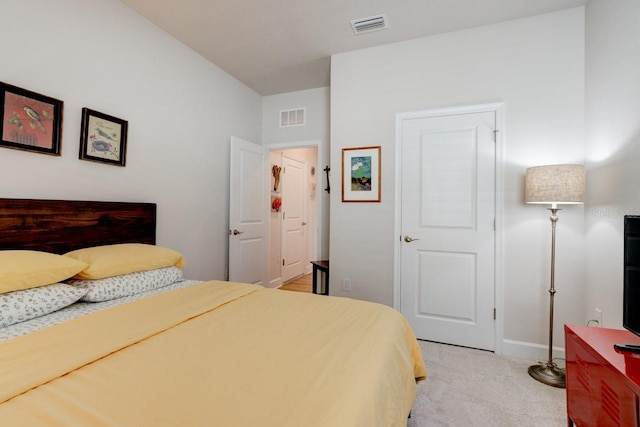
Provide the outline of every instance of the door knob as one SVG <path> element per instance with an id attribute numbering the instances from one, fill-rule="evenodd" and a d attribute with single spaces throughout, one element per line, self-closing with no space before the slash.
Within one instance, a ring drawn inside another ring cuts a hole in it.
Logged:
<path id="1" fill-rule="evenodd" d="M 233 235 L 236 235 L 243 234 L 243 232 L 236 229 L 235 228 L 232 232 Z"/>
<path id="2" fill-rule="evenodd" d="M 414 241 L 421 240 L 418 238 L 414 239 L 409 236 L 405 235 L 404 240 L 405 242 L 409 243 Z"/>

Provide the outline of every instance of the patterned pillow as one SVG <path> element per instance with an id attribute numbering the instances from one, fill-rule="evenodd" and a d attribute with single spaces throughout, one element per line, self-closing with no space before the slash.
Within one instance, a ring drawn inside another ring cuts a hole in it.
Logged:
<path id="1" fill-rule="evenodd" d="M 183 279 L 183 271 L 176 267 L 166 267 L 157 269 L 137 272 L 95 280 L 72 280 L 68 282 L 76 287 L 86 290 L 86 294 L 80 300 L 88 302 L 101 302 L 132 295 L 163 287 Z"/>
<path id="2" fill-rule="evenodd" d="M 72 304 L 80 299 L 87 291 L 83 289 L 61 283 L 51 284 L 51 285 L 0 294 L 0 327 L 4 327 L 51 313 Z"/>

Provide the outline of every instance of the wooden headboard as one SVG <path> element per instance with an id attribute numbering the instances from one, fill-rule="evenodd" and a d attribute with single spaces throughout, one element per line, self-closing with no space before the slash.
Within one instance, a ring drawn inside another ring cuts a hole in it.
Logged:
<path id="1" fill-rule="evenodd" d="M 51 252 L 59 254 L 85 247 L 119 243 L 139 243 L 156 244 L 156 204 L 152 203 L 105 202 L 87 201 L 42 200 L 26 199 L 0 199 L 0 250 L 15 249 L 27 249 Z"/>

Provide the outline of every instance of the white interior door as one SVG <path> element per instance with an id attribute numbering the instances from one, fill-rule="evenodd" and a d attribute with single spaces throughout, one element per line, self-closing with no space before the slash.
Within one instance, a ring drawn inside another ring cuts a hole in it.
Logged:
<path id="1" fill-rule="evenodd" d="M 417 336 L 422 339 L 490 350 L 494 350 L 495 236 L 495 111 L 408 119 L 402 120 L 401 197 L 401 254 L 400 303 L 401 311 L 411 324 Z"/>
<path id="2" fill-rule="evenodd" d="M 306 216 L 306 162 L 285 153 L 282 158 L 283 170 L 281 176 L 282 184 L 282 216 L 283 220 L 282 229 L 282 249 L 283 257 L 282 278 L 283 282 L 303 274 L 307 263 L 306 226 L 305 220 Z"/>
<path id="3" fill-rule="evenodd" d="M 267 148 L 235 137 L 231 137 L 230 162 L 230 197 L 229 250 L 229 281 L 268 285 L 268 266 L 270 194 L 269 153 Z"/>

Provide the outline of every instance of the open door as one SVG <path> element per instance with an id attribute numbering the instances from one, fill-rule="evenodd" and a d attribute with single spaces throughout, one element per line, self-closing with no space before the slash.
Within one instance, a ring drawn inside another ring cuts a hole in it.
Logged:
<path id="1" fill-rule="evenodd" d="M 264 286 L 268 285 L 268 267 L 270 190 L 269 159 L 269 152 L 267 148 L 236 137 L 231 137 L 230 154 L 230 203 L 229 226 L 229 281 L 258 284 Z"/>

